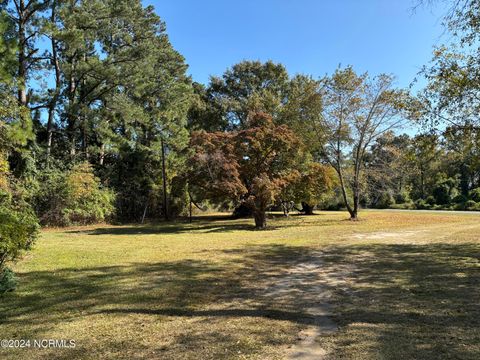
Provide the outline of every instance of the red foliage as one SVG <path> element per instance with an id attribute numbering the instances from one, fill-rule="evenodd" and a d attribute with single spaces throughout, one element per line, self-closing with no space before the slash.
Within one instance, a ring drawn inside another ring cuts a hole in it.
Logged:
<path id="1" fill-rule="evenodd" d="M 192 135 L 191 144 L 194 150 L 194 154 L 189 161 L 191 168 L 190 183 L 203 191 L 205 197 L 212 199 L 230 199 L 236 202 L 242 201 L 256 213 L 260 212 L 264 214 L 268 206 L 273 203 L 279 192 L 299 175 L 296 169 L 297 160 L 301 153 L 301 143 L 293 131 L 285 125 L 278 126 L 274 124 L 270 115 L 260 112 L 250 114 L 246 129 L 227 133 L 221 132 L 209 133 L 197 132 Z"/>

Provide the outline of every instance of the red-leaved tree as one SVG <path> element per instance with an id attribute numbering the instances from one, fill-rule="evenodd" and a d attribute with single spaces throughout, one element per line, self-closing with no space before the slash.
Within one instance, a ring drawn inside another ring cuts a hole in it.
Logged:
<path id="1" fill-rule="evenodd" d="M 192 133 L 191 144 L 194 152 L 189 161 L 191 170 L 189 178 L 191 185 L 206 198 L 218 201 L 228 199 L 237 204 L 242 203 L 252 210 L 257 228 L 266 228 L 266 211 L 285 187 L 298 178 L 299 174 L 297 167 L 302 161 L 303 154 L 301 142 L 292 130 L 285 125 L 278 126 L 274 124 L 270 115 L 262 112 L 250 113 L 245 129 L 231 132 L 220 132 L 208 133 L 203 131 Z"/>

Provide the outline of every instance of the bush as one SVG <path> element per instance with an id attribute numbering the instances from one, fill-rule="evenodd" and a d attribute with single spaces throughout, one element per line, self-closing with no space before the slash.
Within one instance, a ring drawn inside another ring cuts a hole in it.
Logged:
<path id="1" fill-rule="evenodd" d="M 0 208 L 0 268 L 1 270 L 6 261 L 14 260 L 18 257 L 22 250 L 29 250 L 37 234 L 38 225 L 37 220 L 33 213 L 28 209 L 21 209 L 21 211 L 16 210 L 4 203 Z"/>
<path id="2" fill-rule="evenodd" d="M 94 176 L 92 166 L 87 163 L 82 163 L 74 166 L 71 170 L 65 173 L 58 170 L 54 170 L 43 174 L 42 182 L 44 185 L 36 197 L 36 209 L 43 224 L 57 226 L 80 225 L 102 222 L 112 216 L 114 212 L 115 195 L 110 189 L 102 188 L 100 180 Z"/>
<path id="3" fill-rule="evenodd" d="M 431 207 L 431 205 L 426 202 L 426 201 L 422 199 L 419 199 L 415 201 L 415 208 L 419 210 L 423 210 L 430 209 Z"/>
<path id="4" fill-rule="evenodd" d="M 415 204 L 412 202 L 406 202 L 408 203 L 394 204 L 389 207 L 392 209 L 408 210 L 406 209 L 411 210 L 416 208 Z"/>
<path id="5" fill-rule="evenodd" d="M 456 204 L 462 204 L 466 202 L 468 200 L 464 195 L 460 194 L 458 195 L 452 199 L 452 202 Z"/>
<path id="6" fill-rule="evenodd" d="M 469 199 L 475 202 L 480 203 L 480 187 L 474 189 L 469 192 Z"/>
<path id="7" fill-rule="evenodd" d="M 398 204 L 404 204 L 411 203 L 411 201 L 410 196 L 408 191 L 401 191 L 401 192 L 395 195 L 395 203 Z"/>
<path id="8" fill-rule="evenodd" d="M 10 175 L 9 168 L 4 156 L 0 152 L 0 293 L 13 290 L 16 285 L 16 281 L 13 272 L 4 266 L 7 262 L 16 260 L 21 255 L 22 251 L 30 249 L 37 235 L 38 223 L 33 211 L 22 196 L 23 193 L 18 185 L 10 179 Z"/>
<path id="9" fill-rule="evenodd" d="M 11 269 L 7 268 L 3 268 L 0 272 L 0 294 L 11 291 L 15 290 L 15 289 L 17 285 L 17 280 L 14 273 Z"/>
<path id="10" fill-rule="evenodd" d="M 454 205 L 454 210 L 465 210 L 465 203 L 458 203 Z"/>
<path id="11" fill-rule="evenodd" d="M 453 199 L 457 196 L 458 192 L 457 188 L 458 184 L 458 178 L 454 178 L 450 177 L 451 178 L 441 178 L 437 183 L 433 189 L 432 194 L 435 199 L 435 204 L 440 205 L 447 205 L 451 204 Z"/>
<path id="12" fill-rule="evenodd" d="M 468 200 L 465 204 L 465 209 L 468 210 L 480 210 L 480 203 L 478 203 L 472 200 Z"/>
<path id="13" fill-rule="evenodd" d="M 378 208 L 383 209 L 388 208 L 395 204 L 395 200 L 391 193 L 387 192 L 383 192 L 380 196 L 377 202 L 376 201 L 375 207 Z"/>

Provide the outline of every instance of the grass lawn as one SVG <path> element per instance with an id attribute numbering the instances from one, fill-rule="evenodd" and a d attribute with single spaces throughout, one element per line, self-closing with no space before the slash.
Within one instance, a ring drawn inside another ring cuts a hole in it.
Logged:
<path id="1" fill-rule="evenodd" d="M 346 213 L 324 212 L 312 217 L 297 216 L 269 219 L 270 230 L 253 231 L 252 220 L 229 220 L 219 217 L 197 219 L 193 224 L 177 223 L 141 226 L 98 226 L 43 231 L 34 249 L 14 266 L 20 281 L 18 290 L 0 297 L 0 339 L 75 339 L 75 349 L 0 349 L 0 359 L 286 359 L 290 347 L 298 341 L 299 333 L 313 322 L 307 310 L 312 304 L 312 293 L 320 290 L 314 283 L 321 280 L 322 291 L 328 292 L 333 320 L 339 329 L 314 339 L 328 352 L 326 358 L 339 359 L 480 359 L 480 214 L 364 211 L 359 222 L 348 222 Z M 322 270 L 317 273 L 310 272 L 305 282 L 283 296 L 267 296 L 268 291 L 287 279 L 295 265 L 311 263 L 319 265 Z"/>

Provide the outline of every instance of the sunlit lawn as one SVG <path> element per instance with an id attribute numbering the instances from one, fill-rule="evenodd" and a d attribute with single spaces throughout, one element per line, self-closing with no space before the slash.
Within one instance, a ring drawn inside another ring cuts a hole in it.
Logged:
<path id="1" fill-rule="evenodd" d="M 362 221 L 349 222 L 345 213 L 326 212 L 310 217 L 271 218 L 267 231 L 253 231 L 252 220 L 231 220 L 220 217 L 199 217 L 191 224 L 181 222 L 146 226 L 99 226 L 44 231 L 33 250 L 15 266 L 20 282 L 18 290 L 0 298 L 0 339 L 75 339 L 75 349 L 0 349 L 0 359 L 282 359 L 288 348 L 297 341 L 299 331 L 310 323 L 304 311 L 301 291 L 291 302 L 280 302 L 261 296 L 266 287 L 271 286 L 293 265 L 308 258 L 309 253 L 321 250 L 327 267 L 346 266 L 349 270 L 344 286 L 331 288 L 334 294 L 333 317 L 339 328 L 338 332 L 318 339 L 334 359 L 480 359 L 480 215 L 367 211 L 361 213 Z"/>

